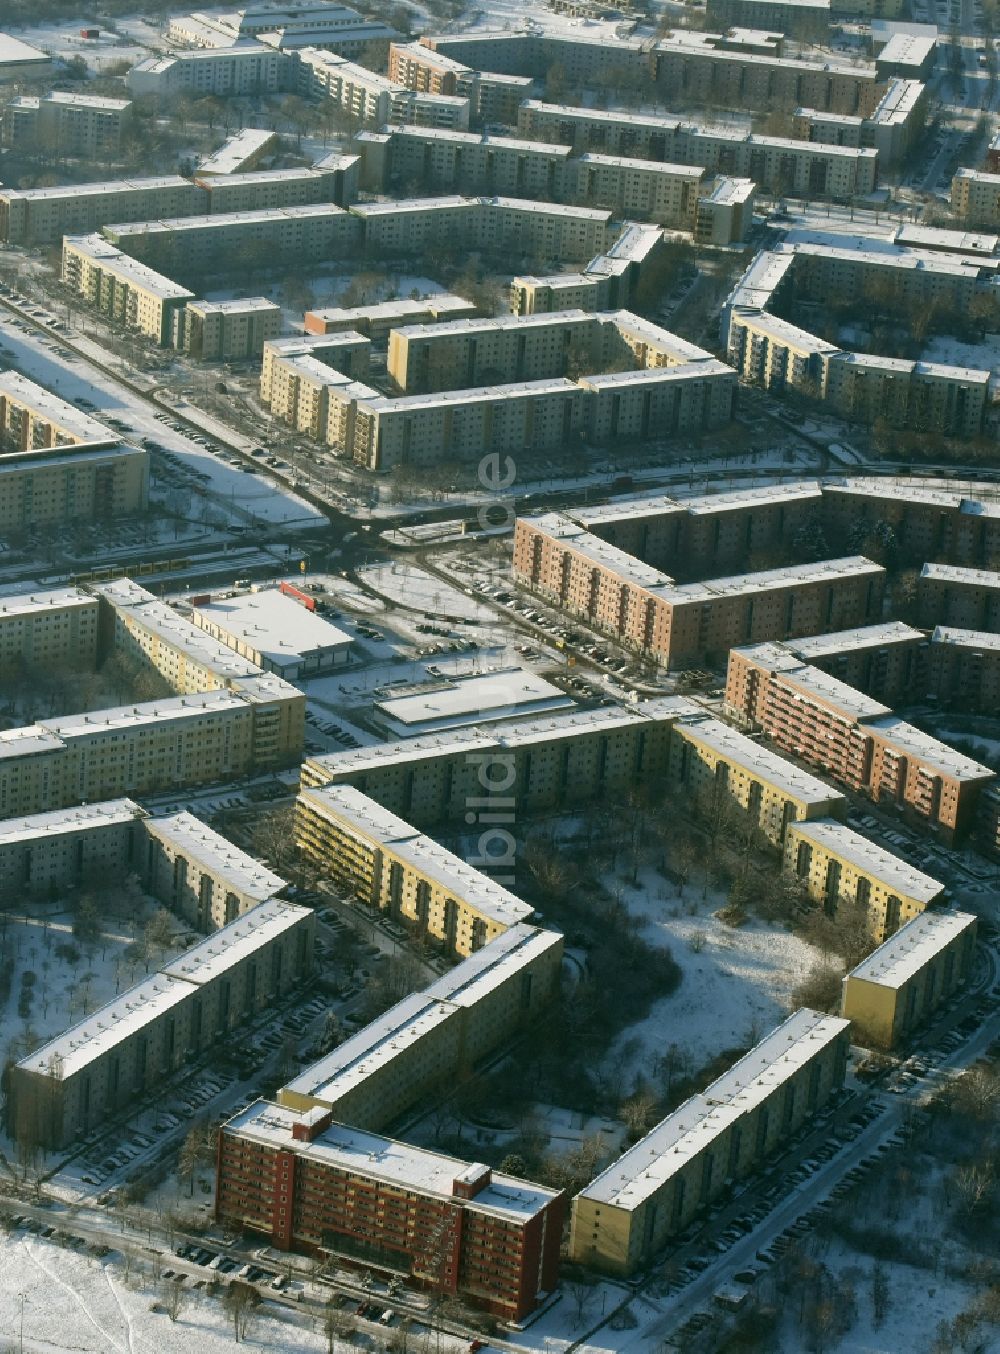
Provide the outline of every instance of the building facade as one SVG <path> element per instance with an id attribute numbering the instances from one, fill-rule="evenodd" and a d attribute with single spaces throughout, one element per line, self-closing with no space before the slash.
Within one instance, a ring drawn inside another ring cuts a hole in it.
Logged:
<path id="1" fill-rule="evenodd" d="M 859 1042 L 887 1050 L 903 1042 L 964 984 L 969 976 L 976 944 L 976 917 L 962 912 L 926 912 L 907 923 L 843 978 L 841 1013 L 850 1020 Z"/>

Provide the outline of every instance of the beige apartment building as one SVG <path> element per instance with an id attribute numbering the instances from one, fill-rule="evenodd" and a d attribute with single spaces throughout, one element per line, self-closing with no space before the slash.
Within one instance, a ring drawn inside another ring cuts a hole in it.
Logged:
<path id="1" fill-rule="evenodd" d="M 178 175 L 79 184 L 24 190 L 0 188 L 0 239 L 11 245 L 31 246 L 57 243 L 63 235 L 80 235 L 97 230 L 109 221 L 130 222 L 204 212 L 207 208 L 206 196 L 194 183 Z"/>
<path id="2" fill-rule="evenodd" d="M 57 523 L 90 522 L 113 519 L 145 511 L 148 505 L 149 455 L 145 450 L 124 444 L 84 445 L 0 454 L 0 532 L 20 531 Z"/>
<path id="3" fill-rule="evenodd" d="M 404 999 L 297 1076 L 278 1092 L 278 1103 L 295 1110 L 326 1109 L 338 1120 L 366 1130 L 382 1128 L 445 1085 L 455 1086 L 488 1056 L 540 1017 L 559 992 L 563 939 L 559 934 L 518 923 L 419 992 Z"/>
<path id="4" fill-rule="evenodd" d="M 249 211 L 269 210 L 328 202 L 344 207 L 354 196 L 345 196 L 343 172 L 319 169 L 315 167 L 297 168 L 204 175 L 200 169 L 195 181 L 206 194 L 209 214 L 228 214 Z"/>
<path id="5" fill-rule="evenodd" d="M 1000 229 L 1000 173 L 990 173 L 960 167 L 953 178 L 951 189 L 951 205 L 953 213 L 967 226 L 995 230 Z"/>
<path id="6" fill-rule="evenodd" d="M 234 362 L 262 356 L 265 344 L 280 335 L 283 321 L 280 306 L 262 297 L 249 297 L 217 302 L 190 301 L 185 308 L 184 327 L 184 347 L 189 356 L 198 360 L 220 362 Z"/>
<path id="7" fill-rule="evenodd" d="M 304 789 L 297 800 L 295 834 L 298 847 L 335 885 L 365 904 L 409 925 L 419 937 L 433 937 L 452 955 L 466 956 L 480 949 L 512 925 L 530 919 L 533 908 L 352 786 L 327 786 L 320 789 Z"/>
<path id="8" fill-rule="evenodd" d="M 287 356 L 271 361 L 269 406 L 272 414 L 297 430 L 319 440 L 326 440 L 330 416 L 331 396 L 349 389 L 356 391 L 360 388 L 351 378 L 322 361 L 308 354 Z M 359 386 L 365 396 L 378 394 L 367 386 Z M 356 335 L 341 335 L 347 342 L 361 337 Z"/>
<path id="9" fill-rule="evenodd" d="M 0 821 L 0 899 L 11 900 L 29 895 L 44 896 L 55 890 L 67 890 L 85 881 L 96 882 L 112 878 L 123 881 L 138 869 L 144 809 L 130 799 L 119 799 L 75 806 L 69 808 Z"/>
<path id="10" fill-rule="evenodd" d="M 125 254 L 98 234 L 81 236 L 66 235 L 63 240 L 61 280 L 72 291 L 116 322 L 162 346 L 174 346 L 180 333 L 186 304 L 194 299 L 194 293 Z"/>
<path id="11" fill-rule="evenodd" d="M 424 250 L 430 242 L 448 238 L 456 247 L 464 246 L 496 253 L 515 251 L 568 262 L 584 261 L 608 248 L 612 238 L 612 212 L 508 197 L 476 198 L 453 196 L 355 204 L 351 214 L 362 222 L 365 249 L 390 254 L 408 254 Z"/>
<path id="12" fill-rule="evenodd" d="M 125 578 L 108 583 L 92 585 L 89 590 L 100 601 L 102 612 L 101 656 L 117 649 L 133 654 L 154 668 L 168 683 L 174 692 L 181 695 L 236 688 L 260 675 L 259 667 L 201 629 L 133 580 Z"/>
<path id="13" fill-rule="evenodd" d="M 143 1095 L 153 1093 L 180 1068 L 220 1040 L 230 1039 L 240 1026 L 289 992 L 311 972 L 316 916 L 309 909 L 271 899 L 204 940 L 16 1064 L 10 1074 L 12 1136 L 25 1145 L 59 1148 L 104 1123 Z"/>
<path id="14" fill-rule="evenodd" d="M 841 351 L 836 346 L 766 311 L 739 306 L 732 308 L 729 319 L 726 358 L 748 382 L 774 392 L 791 390 L 816 399 L 822 398 L 827 388 L 827 376 L 830 359 Z"/>
<path id="15" fill-rule="evenodd" d="M 487 811 L 494 795 L 507 808 L 511 799 L 519 811 L 533 813 L 620 795 L 637 782 L 653 782 L 667 773 L 671 727 L 677 718 L 698 709 L 683 697 L 661 697 L 626 707 L 613 706 L 551 715 L 505 725 L 503 730 L 458 730 L 308 758 L 302 766 L 302 787 L 352 785 L 392 812 L 423 828 L 463 815 L 473 803 Z"/>
<path id="16" fill-rule="evenodd" d="M 768 639 L 782 639 L 865 624 L 880 613 L 885 570 L 863 557 L 854 556 L 684 584 L 601 539 L 562 514 L 548 513 L 516 521 L 512 572 L 514 580 L 613 636 L 668 669 L 722 656 L 734 645 Z"/>
<path id="17" fill-rule="evenodd" d="M 531 93 L 533 82 L 529 77 L 474 70 L 419 43 L 392 43 L 390 47 L 388 75 L 395 83 L 413 91 L 469 99 L 471 120 L 477 124 L 494 123 L 509 125 L 516 123 L 519 103 Z"/>
<path id="18" fill-rule="evenodd" d="M 278 134 L 271 130 L 246 127 L 227 137 L 220 148 L 200 161 L 198 171 L 200 176 L 245 174 L 255 169 L 261 162 L 278 151 L 281 143 Z"/>
<path id="19" fill-rule="evenodd" d="M 693 716 L 677 720 L 671 739 L 668 781 L 677 793 L 699 802 L 703 811 L 713 814 L 729 808 L 746 816 L 772 843 L 782 848 L 791 823 L 830 817 L 844 817 L 846 801 L 840 792 L 722 722 L 711 718 Z"/>
<path id="20" fill-rule="evenodd" d="M 288 882 L 283 879 L 187 811 L 142 819 L 142 842 L 136 855 L 135 866 L 146 888 L 196 928 L 204 932 L 218 930 L 284 891 Z"/>
<path id="21" fill-rule="evenodd" d="M 132 258 L 166 270 L 203 271 L 213 268 L 231 271 L 240 249 L 261 251 L 254 266 L 278 267 L 282 259 L 303 264 L 354 252 L 360 240 L 360 228 L 355 216 L 332 203 L 322 202 L 268 210 L 220 213 L 109 224 L 102 227 L 103 238 Z"/>
<path id="22" fill-rule="evenodd" d="M 23 816 L 91 801 L 153 793 L 233 779 L 253 772 L 291 766 L 301 754 L 304 721 L 303 696 L 279 678 L 266 674 L 242 682 L 237 689 L 211 691 L 42 721 L 0 733 L 0 818 Z"/>
<path id="23" fill-rule="evenodd" d="M 124 133 L 132 121 L 132 101 L 63 92 L 52 91 L 42 96 L 19 95 L 7 104 L 3 113 L 3 144 L 29 153 L 37 151 L 64 156 L 78 156 L 86 158 L 112 158 L 119 153 Z"/>
<path id="24" fill-rule="evenodd" d="M 943 901 L 946 886 L 838 821 L 823 819 L 789 824 L 785 840 L 784 857 L 785 869 L 799 880 L 808 897 L 832 916 L 844 900 L 866 909 L 873 937 L 881 942 L 926 909 Z"/>
<path id="25" fill-rule="evenodd" d="M 989 402 L 990 371 L 868 354 L 839 352 L 831 355 L 827 364 L 826 401 L 839 416 L 869 424 L 885 419 L 894 427 L 909 428 L 923 432 L 935 431 L 949 437 L 974 438 L 981 434 Z"/>
<path id="26" fill-rule="evenodd" d="M 261 403 L 272 408 L 277 403 L 284 417 L 295 405 L 295 395 L 287 392 L 287 384 L 295 379 L 296 363 L 303 358 L 311 358 L 325 367 L 355 380 L 363 380 L 369 373 L 372 342 L 359 331 L 343 331 L 338 329 L 329 335 L 299 335 L 266 341 L 263 348 L 260 390 Z"/>
<path id="27" fill-rule="evenodd" d="M 115 442 L 116 436 L 107 426 L 18 372 L 12 369 L 0 372 L 0 450 L 4 453 L 46 449 L 52 447 Z"/>
<path id="28" fill-rule="evenodd" d="M 96 600 L 74 587 L 31 593 L 20 593 L 0 597 L 0 674 L 9 675 L 21 669 L 51 672 L 71 665 L 75 670 L 96 668 L 98 645 L 98 605 Z"/>
<path id="29" fill-rule="evenodd" d="M 924 912 L 897 931 L 843 979 L 841 1013 L 851 1022 L 859 1043 L 888 1050 L 902 1043 L 963 985 L 970 973 L 976 942 L 977 920 L 971 913 L 951 912 Z"/>
<path id="30" fill-rule="evenodd" d="M 874 149 L 824 144 L 700 126 L 680 119 L 553 104 L 529 99 L 521 103 L 518 113 L 518 136 L 571 147 L 575 154 L 593 153 L 692 166 L 747 178 L 767 191 L 846 199 L 875 189 L 878 155 Z"/>
<path id="31" fill-rule="evenodd" d="M 126 78 L 129 91 L 134 97 L 151 96 L 159 99 L 186 92 L 197 97 L 230 97 L 272 94 L 288 87 L 292 79 L 293 56 L 256 43 L 188 51 L 171 51 L 170 55 L 149 57 L 132 67 Z"/>
<path id="32" fill-rule="evenodd" d="M 849 1021 L 803 1008 L 796 1011 L 701 1093 L 690 1098 L 588 1184 L 573 1200 L 569 1253 L 573 1261 L 614 1275 L 629 1276 L 647 1265 L 670 1238 L 676 1236 L 732 1182 L 748 1177 L 784 1142 L 808 1122 L 843 1083 L 849 1049 Z"/>
<path id="33" fill-rule="evenodd" d="M 306 47 L 298 53 L 297 81 L 303 93 L 330 100 L 345 113 L 360 123 L 379 126 L 391 122 L 436 127 L 469 128 L 470 101 L 467 97 L 411 90 L 382 75 L 328 51 Z"/>

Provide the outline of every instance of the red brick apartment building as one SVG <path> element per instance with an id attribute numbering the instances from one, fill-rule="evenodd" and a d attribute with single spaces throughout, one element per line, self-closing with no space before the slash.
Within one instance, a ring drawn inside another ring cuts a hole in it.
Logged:
<path id="1" fill-rule="evenodd" d="M 730 652 L 725 699 L 727 708 L 749 725 L 762 729 L 777 745 L 849 787 L 905 811 L 951 840 L 971 827 L 979 793 L 995 778 L 993 772 L 893 715 L 888 708 L 816 668 L 799 662 L 784 646 L 765 644 Z"/>
<path id="2" fill-rule="evenodd" d="M 301 1112 L 259 1100 L 221 1127 L 217 1151 L 216 1219 L 230 1226 L 266 1235 L 274 1248 L 330 1255 L 362 1267 L 407 1276 L 435 1291 L 455 1295 L 506 1320 L 517 1321 L 530 1314 L 557 1284 L 565 1202 L 564 1194 L 452 1158 L 332 1122 L 332 1114 L 319 1108 Z"/>
<path id="3" fill-rule="evenodd" d="M 512 569 L 515 580 L 614 636 L 620 642 L 668 668 L 722 656 L 734 645 L 813 634 L 864 624 L 880 615 L 885 571 L 861 555 L 683 585 L 591 533 L 563 514 L 549 513 L 516 521 Z"/>
<path id="4" fill-rule="evenodd" d="M 920 623 L 929 627 L 937 625 L 1000 633 L 1000 572 L 927 562 L 923 567 L 918 583 L 917 596 Z"/>

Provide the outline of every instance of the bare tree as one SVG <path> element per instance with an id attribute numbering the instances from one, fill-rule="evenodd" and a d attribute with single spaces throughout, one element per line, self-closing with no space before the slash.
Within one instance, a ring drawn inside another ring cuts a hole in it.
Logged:
<path id="1" fill-rule="evenodd" d="M 232 1320 L 235 1339 L 237 1343 L 245 1339 L 255 1319 L 261 1299 L 256 1288 L 239 1280 L 232 1280 L 228 1286 L 223 1299 L 223 1307 Z"/>
<path id="2" fill-rule="evenodd" d="M 166 1279 L 161 1284 L 159 1292 L 159 1300 L 172 1324 L 176 1322 L 185 1303 L 187 1296 L 182 1283 L 178 1282 L 174 1279 Z"/>

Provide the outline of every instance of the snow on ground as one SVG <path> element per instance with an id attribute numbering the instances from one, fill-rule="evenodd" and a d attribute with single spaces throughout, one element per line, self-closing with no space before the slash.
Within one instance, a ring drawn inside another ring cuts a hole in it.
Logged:
<path id="1" fill-rule="evenodd" d="M 674 887 L 653 869 L 642 869 L 637 887 L 614 878 L 605 881 L 613 893 L 619 893 L 630 914 L 645 922 L 641 935 L 650 943 L 666 945 L 684 974 L 674 994 L 656 1003 L 646 1020 L 623 1031 L 610 1056 L 620 1063 L 623 1044 L 638 1038 L 639 1048 L 628 1057 L 627 1072 L 648 1071 L 652 1059 L 673 1043 L 678 1045 L 697 1070 L 723 1051 L 747 1046 L 764 1036 L 785 1017 L 792 1004 L 791 992 L 820 957 L 818 950 L 779 927 L 755 921 L 738 928 L 729 927 L 712 915 L 725 901 L 711 892 L 703 900 L 701 888 L 690 883 L 680 899 Z"/>
<path id="2" fill-rule="evenodd" d="M 496 614 L 493 609 L 477 603 L 441 579 L 409 564 L 394 562 L 390 564 L 372 566 L 359 571 L 359 578 L 378 592 L 404 606 L 432 614 L 433 618 L 454 617 L 492 622 L 496 622 Z"/>
<path id="3" fill-rule="evenodd" d="M 222 301 L 243 298 L 250 294 L 263 296 L 281 306 L 286 329 L 302 331 L 304 309 L 327 308 L 345 304 L 341 299 L 346 289 L 357 283 L 365 288 L 365 294 L 360 304 L 374 303 L 398 297 L 408 298 L 415 293 L 422 297 L 441 293 L 445 290 L 442 284 L 428 277 L 390 272 L 383 275 L 380 269 L 373 267 L 369 271 L 347 272 L 320 269 L 313 272 L 295 273 L 295 290 L 290 296 L 288 284 L 282 280 L 269 282 L 265 280 L 232 288 L 222 288 L 204 292 L 203 300 Z"/>
<path id="4" fill-rule="evenodd" d="M 101 933 L 93 943 L 85 946 L 73 936 L 72 915 L 65 902 L 29 904 L 20 916 L 5 912 L 0 920 L 0 955 L 14 959 L 9 998 L 0 1003 L 0 1029 L 5 1043 L 30 1030 L 37 1043 L 58 1034 L 146 976 L 146 965 L 126 952 L 158 905 L 142 898 L 137 904 L 129 900 L 127 916 L 110 917 L 101 910 Z M 28 1018 L 20 1018 L 18 1010 L 25 972 L 34 973 Z M 166 960 L 158 955 L 150 960 L 150 972 Z M 177 930 L 187 930 L 177 922 Z"/>
<path id="5" fill-rule="evenodd" d="M 220 506 L 267 521 L 299 526 L 325 526 L 325 520 L 316 508 L 259 474 L 249 474 L 230 466 L 183 434 L 174 431 L 155 418 L 152 407 L 84 360 L 18 326 L 6 312 L 0 311 L 0 341 L 4 366 L 10 364 L 54 394 L 71 403 L 82 397 L 95 405 L 94 417 L 112 415 L 127 424 L 133 437 L 148 436 L 178 456 L 189 468 L 209 476 L 208 490 Z"/>
<path id="6" fill-rule="evenodd" d="M 979 369 L 1000 369 L 1000 333 L 987 334 L 982 342 L 978 344 L 963 342 L 947 336 L 935 336 L 928 341 L 921 356 L 924 361 L 941 363 Z"/>
<path id="7" fill-rule="evenodd" d="M 145 1280 L 149 1287 L 128 1287 L 113 1255 L 100 1261 L 21 1234 L 0 1242 L 0 1336 L 20 1341 L 23 1294 L 23 1349 L 31 1354 L 161 1354 L 228 1354 L 237 1347 L 230 1322 L 219 1302 L 185 1286 L 185 1303 L 175 1323 L 150 1308 L 158 1299 L 150 1278 Z M 262 1314 L 241 1344 L 250 1349 L 280 1351 L 284 1354 L 317 1354 L 327 1348 L 321 1332 L 295 1324 Z"/>

